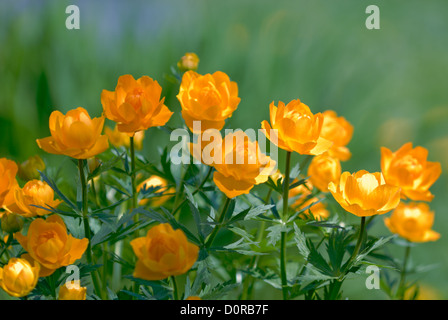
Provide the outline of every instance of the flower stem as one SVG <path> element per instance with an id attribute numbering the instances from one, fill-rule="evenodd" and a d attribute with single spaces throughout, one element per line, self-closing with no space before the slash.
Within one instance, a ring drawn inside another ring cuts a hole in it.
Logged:
<path id="1" fill-rule="evenodd" d="M 404 300 L 405 296 L 406 289 L 405 286 L 405 281 L 407 265 L 410 253 L 410 249 L 411 247 L 408 242 L 408 244 L 405 250 L 405 254 L 403 262 L 403 266 L 401 272 L 400 281 L 398 289 L 398 296 L 400 300 Z"/>
<path id="2" fill-rule="evenodd" d="M 173 289 L 173 300 L 179 300 L 179 298 L 177 284 L 175 276 L 171 276 L 170 279 L 172 283 Z"/>
<path id="3" fill-rule="evenodd" d="M 287 232 L 282 230 L 281 236 L 280 253 L 280 258 L 281 278 L 283 299 L 286 300 L 288 294 L 287 285 L 286 258 L 286 250 Z M 286 223 L 288 216 L 288 209 L 289 187 L 289 181 L 291 156 L 291 152 L 289 150 L 286 155 L 286 159 L 285 174 L 283 184 L 283 205 L 282 222 Z"/>
<path id="4" fill-rule="evenodd" d="M 213 242 L 221 227 L 228 208 L 230 204 L 231 200 L 230 198 L 226 197 L 226 200 L 223 208 L 218 219 L 217 223 L 214 228 L 212 232 L 206 241 L 205 246 L 208 248 L 210 248 Z"/>
<path id="5" fill-rule="evenodd" d="M 86 256 L 88 264 L 93 264 L 92 252 L 91 243 L 91 237 L 92 239 L 88 218 L 88 208 L 87 187 L 86 178 L 84 172 L 84 160 L 80 159 L 78 161 L 78 166 L 80 177 L 82 196 L 82 211 L 85 236 L 89 241 L 86 251 Z M 91 274 L 92 280 L 96 294 L 97 293 L 101 298 L 102 294 L 99 284 L 98 279 L 98 275 L 97 270 L 93 270 Z"/>
<path id="6" fill-rule="evenodd" d="M 251 296 L 252 291 L 254 282 L 254 278 L 249 275 L 245 277 L 243 285 L 243 291 L 241 296 L 241 300 L 248 300 Z M 263 239 L 265 231 L 266 225 L 266 221 L 262 221 L 258 230 L 256 241 L 258 243 L 260 243 Z M 259 260 L 261 256 L 257 255 L 252 257 L 251 261 L 250 261 L 248 269 L 250 270 L 256 268 L 258 264 Z M 273 189 L 269 189 L 269 190 L 265 199 L 264 203 L 269 204 L 270 199 L 272 192 Z"/>
<path id="7" fill-rule="evenodd" d="M 359 234 L 354 250 L 348 264 L 346 265 L 349 266 L 353 263 L 357 256 L 359 252 L 362 242 L 365 230 L 366 222 L 366 217 L 361 217 L 361 222 Z"/>
<path id="8" fill-rule="evenodd" d="M 135 149 L 134 136 L 130 137 L 130 148 L 131 168 L 131 174 L 132 194 L 132 207 L 130 208 L 135 209 L 137 206 L 138 196 L 136 182 L 136 170 L 135 153 Z"/>

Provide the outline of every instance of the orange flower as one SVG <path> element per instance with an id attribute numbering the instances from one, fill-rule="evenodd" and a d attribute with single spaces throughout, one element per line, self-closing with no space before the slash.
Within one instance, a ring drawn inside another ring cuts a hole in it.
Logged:
<path id="1" fill-rule="evenodd" d="M 18 186 L 16 178 L 16 173 L 17 175 L 18 168 L 17 164 L 13 161 L 5 158 L 1 158 L 0 161 L 0 208 L 2 207 L 4 208 L 10 205 L 14 202 L 14 191 Z"/>
<path id="2" fill-rule="evenodd" d="M 78 107 L 77 109 L 71 110 L 65 115 L 58 111 L 51 112 L 49 121 L 49 125 L 51 136 L 46 138 L 36 140 L 39 147 L 48 153 L 65 155 L 77 159 L 87 159 L 103 152 L 109 148 L 107 137 L 101 134 L 104 123 L 104 117 L 95 118 L 91 119 L 88 113 L 84 108 Z"/>
<path id="3" fill-rule="evenodd" d="M 186 300 L 203 300 L 198 296 L 188 296 L 190 297 L 186 298 Z"/>
<path id="4" fill-rule="evenodd" d="M 313 187 L 312 183 L 308 181 L 305 185 L 300 185 L 294 188 L 289 190 L 289 198 L 298 197 L 295 201 L 291 206 L 293 208 L 298 210 L 302 210 L 310 205 L 309 212 L 313 215 L 314 219 L 319 220 L 323 220 L 328 218 L 330 214 L 325 205 L 318 197 L 313 197 L 306 200 L 307 197 L 312 194 Z"/>
<path id="5" fill-rule="evenodd" d="M 134 277 L 149 280 L 161 280 L 170 277 L 186 273 L 191 268 L 198 258 L 199 247 L 191 243 L 189 243 L 184 233 L 179 229 L 175 230 L 167 223 L 155 226 L 148 231 L 146 237 L 141 237 L 131 241 L 132 248 L 138 259 L 133 275 Z"/>
<path id="6" fill-rule="evenodd" d="M 28 229 L 27 237 L 19 233 L 15 233 L 14 236 L 22 246 L 29 254 L 32 258 L 48 269 L 53 270 L 72 264 L 77 260 L 81 258 L 87 247 L 88 243 L 88 238 L 79 239 L 67 234 L 67 230 L 64 221 L 58 215 L 52 215 L 46 219 L 38 218 L 32 221 Z"/>
<path id="7" fill-rule="evenodd" d="M 109 142 L 113 144 L 116 148 L 123 146 L 128 148 L 130 145 L 130 138 L 129 134 L 122 132 L 121 133 L 118 129 L 118 125 L 116 125 L 113 130 L 107 126 L 105 128 L 104 133 L 108 136 Z M 134 144 L 136 149 L 141 150 L 144 137 L 144 131 L 139 131 L 135 133 L 134 138 Z"/>
<path id="8" fill-rule="evenodd" d="M 203 159 L 212 165 L 216 170 L 214 173 L 213 180 L 220 190 L 225 193 L 228 198 L 233 198 L 239 195 L 249 193 L 252 188 L 256 185 L 266 182 L 276 166 L 276 162 L 269 157 L 261 153 L 257 142 L 251 142 L 247 134 L 240 130 L 229 134 L 221 141 L 220 153 L 215 150 L 214 158 L 214 162 L 208 160 L 208 156 L 203 153 Z"/>
<path id="9" fill-rule="evenodd" d="M 59 290 L 58 300 L 86 300 L 86 292 L 87 288 L 85 287 L 81 287 L 80 285 L 80 281 L 78 280 L 79 281 L 74 281 L 68 282 L 62 285 Z"/>
<path id="10" fill-rule="evenodd" d="M 39 171 L 43 171 L 45 168 L 45 164 L 42 159 L 42 158 L 37 155 L 30 157 L 25 161 L 19 165 L 18 175 L 21 180 L 28 181 L 33 179 L 37 179 L 41 176 L 40 175 Z"/>
<path id="11" fill-rule="evenodd" d="M 190 70 L 197 70 L 199 62 L 199 60 L 198 56 L 194 53 L 187 53 L 178 61 L 177 65 L 180 71 L 184 72 Z"/>
<path id="12" fill-rule="evenodd" d="M 323 192 L 328 192 L 328 185 L 331 181 L 335 183 L 339 180 L 341 173 L 341 168 L 340 161 L 336 158 L 330 156 L 326 153 L 314 157 L 309 165 L 307 174 L 310 178 L 309 179 L 313 185 Z"/>
<path id="13" fill-rule="evenodd" d="M 232 114 L 236 109 L 240 101 L 238 94 L 238 87 L 236 82 L 231 81 L 225 73 L 218 71 L 212 74 L 201 75 L 193 71 L 188 71 L 183 75 L 179 93 L 177 97 L 180 102 L 182 109 L 182 116 L 186 124 L 192 132 L 197 133 L 213 128 L 219 130 L 223 128 L 226 119 L 232 116 Z M 200 121 L 201 125 L 200 130 L 194 128 L 193 121 Z"/>
<path id="14" fill-rule="evenodd" d="M 141 183 L 137 187 L 137 193 L 144 187 L 148 189 L 152 187 L 161 187 L 154 193 L 158 193 L 165 192 L 170 193 L 175 192 L 175 188 L 170 188 L 166 190 L 167 185 L 167 181 L 159 176 L 153 175 Z M 152 206 L 158 207 L 164 204 L 168 200 L 173 196 L 170 195 L 162 195 L 164 196 L 154 197 L 149 199 L 147 198 L 139 200 L 139 205 L 143 206 L 150 201 Z"/>
<path id="15" fill-rule="evenodd" d="M 338 117 L 336 113 L 332 110 L 328 110 L 323 113 L 324 119 L 321 134 L 322 137 L 328 140 L 333 142 L 333 146 L 328 151 L 330 155 L 342 161 L 350 160 L 351 153 L 346 146 L 350 141 L 352 137 L 353 133 L 353 126 L 343 117 Z"/>
<path id="16" fill-rule="evenodd" d="M 49 208 L 50 207 L 55 208 L 63 201 L 59 200 L 54 200 L 54 192 L 52 188 L 45 182 L 38 180 L 31 180 L 26 183 L 22 189 L 17 188 L 15 192 L 15 205 L 16 209 L 14 212 L 18 213 L 25 217 L 29 217 L 42 216 L 51 213 L 51 211 L 36 207 L 37 206 L 45 208 Z"/>
<path id="17" fill-rule="evenodd" d="M 434 220 L 434 212 L 430 211 L 429 205 L 425 203 L 411 203 L 407 204 L 401 203 L 393 212 L 389 218 L 385 218 L 384 222 L 391 232 L 396 234 L 412 242 L 425 242 L 438 240 L 440 238 L 440 234 L 432 230 L 431 230 Z"/>
<path id="18" fill-rule="evenodd" d="M 330 182 L 328 188 L 337 202 L 347 211 L 359 217 L 383 214 L 397 207 L 400 201 L 400 188 L 386 184 L 381 173 L 370 173 L 364 170 L 351 174 L 348 172 L 343 172 L 337 184 Z"/>
<path id="19" fill-rule="evenodd" d="M 441 166 L 439 162 L 431 162 L 427 161 L 428 152 L 425 148 L 418 146 L 413 149 L 411 142 L 405 144 L 397 151 L 393 152 L 385 147 L 381 148 L 381 166 L 384 177 L 387 183 L 400 187 L 402 190 L 402 196 L 417 201 L 431 201 L 434 197 L 429 190 L 433 183 L 437 180 L 441 173 Z"/>
<path id="20" fill-rule="evenodd" d="M 0 268 L 0 287 L 6 292 L 10 295 L 16 297 L 23 297 L 29 294 L 35 287 L 37 283 L 39 276 L 39 270 L 40 266 L 36 263 L 32 265 L 27 260 L 19 258 L 11 258 L 6 265 L 2 268 Z"/>
<path id="21" fill-rule="evenodd" d="M 332 142 L 322 137 L 321 132 L 323 121 L 322 113 L 312 114 L 309 107 L 298 99 L 290 102 L 285 106 L 284 102 L 279 101 L 278 108 L 274 105 L 274 101 L 270 105 L 270 118 L 271 126 L 266 120 L 262 122 L 262 129 L 264 129 L 267 137 L 280 148 L 290 152 L 296 152 L 300 154 L 317 155 L 326 151 L 332 146 Z"/>
<path id="22" fill-rule="evenodd" d="M 127 133 L 132 136 L 136 132 L 153 127 L 165 125 L 173 114 L 164 103 L 165 98 L 161 98 L 162 89 L 158 82 L 147 76 L 135 80 L 132 75 L 124 75 L 119 77 L 115 91 L 102 90 L 101 99 L 104 112 L 107 118 L 117 123 L 118 130 Z"/>

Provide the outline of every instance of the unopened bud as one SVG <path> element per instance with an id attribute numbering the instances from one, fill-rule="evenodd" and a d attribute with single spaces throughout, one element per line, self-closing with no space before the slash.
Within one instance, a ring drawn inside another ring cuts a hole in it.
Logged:
<path id="1" fill-rule="evenodd" d="M 40 174 L 39 171 L 43 171 L 45 168 L 45 164 L 41 158 L 37 155 L 35 155 L 30 157 L 25 161 L 19 165 L 18 172 L 18 177 L 23 180 L 27 181 L 40 178 Z"/>
<path id="2" fill-rule="evenodd" d="M 20 215 L 13 213 L 7 213 L 9 214 L 4 214 L 2 218 L 1 219 L 1 229 L 7 233 L 14 233 L 20 231 L 22 228 L 24 223 L 23 219 Z"/>

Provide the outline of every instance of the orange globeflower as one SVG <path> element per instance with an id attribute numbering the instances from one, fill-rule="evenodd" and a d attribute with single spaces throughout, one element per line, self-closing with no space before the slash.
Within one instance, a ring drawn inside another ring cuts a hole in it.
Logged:
<path id="1" fill-rule="evenodd" d="M 178 61 L 177 65 L 180 71 L 184 72 L 190 70 L 197 70 L 199 62 L 199 60 L 198 56 L 194 53 L 187 53 Z"/>
<path id="2" fill-rule="evenodd" d="M 82 239 L 78 239 L 68 234 L 64 221 L 58 215 L 52 215 L 45 220 L 41 218 L 34 219 L 29 226 L 27 236 L 20 233 L 15 233 L 14 236 L 31 257 L 44 267 L 53 271 L 61 267 L 72 264 L 77 260 L 81 258 L 87 247 L 89 240 L 86 238 Z"/>
<path id="3" fill-rule="evenodd" d="M 300 154 L 317 155 L 326 151 L 332 146 L 332 142 L 322 137 L 321 132 L 323 121 L 323 116 L 321 113 L 313 114 L 308 106 L 298 99 L 290 102 L 285 106 L 284 102 L 279 101 L 277 109 L 273 101 L 270 105 L 270 125 L 266 120 L 262 122 L 262 129 L 264 129 L 267 137 L 280 148 L 290 152 L 296 152 Z"/>
<path id="4" fill-rule="evenodd" d="M 0 287 L 7 293 L 12 296 L 17 297 L 23 297 L 29 294 L 35 287 L 39 278 L 39 271 L 40 267 L 38 263 L 32 264 L 26 260 L 21 258 L 11 258 L 6 265 L 2 268 L 0 268 Z"/>
<path id="5" fill-rule="evenodd" d="M 314 157 L 309 165 L 307 174 L 310 178 L 309 179 L 313 185 L 323 192 L 328 192 L 328 185 L 331 181 L 335 183 L 339 180 L 341 173 L 341 168 L 340 161 L 336 158 L 330 156 L 326 153 Z"/>
<path id="6" fill-rule="evenodd" d="M 197 133 L 202 132 L 208 129 L 214 129 L 221 130 L 225 124 L 225 120 L 230 117 L 237 107 L 240 101 L 238 94 L 238 87 L 236 82 L 230 81 L 229 77 L 223 72 L 219 71 L 212 74 L 201 75 L 193 71 L 188 71 L 183 75 L 178 96 L 182 109 L 182 116 L 186 124 L 192 132 Z M 194 127 L 193 121 L 200 121 L 201 126 L 200 130 Z"/>
<path id="7" fill-rule="evenodd" d="M 80 282 L 78 279 L 77 281 L 73 281 L 65 283 L 60 287 L 59 291 L 58 300 L 86 300 L 86 292 L 87 288 L 86 287 L 82 287 L 80 286 Z"/>
<path id="8" fill-rule="evenodd" d="M 137 192 L 144 188 L 148 189 L 152 187 L 161 187 L 155 193 L 167 192 L 168 193 L 175 192 L 175 188 L 170 188 L 166 190 L 167 185 L 167 181 L 159 176 L 153 175 L 141 183 L 137 187 Z M 142 199 L 139 201 L 139 205 L 146 205 L 150 200 L 151 206 L 158 207 L 164 204 L 168 200 L 173 196 L 171 195 L 161 195 L 163 196 Z"/>
<path id="9" fill-rule="evenodd" d="M 107 137 L 101 134 L 104 123 L 104 117 L 94 118 L 92 119 L 84 108 L 80 107 L 69 111 L 64 115 L 59 111 L 53 111 L 50 116 L 49 125 L 51 136 L 46 138 L 36 140 L 39 147 L 48 153 L 65 155 L 77 159 L 87 159 L 103 152 L 108 149 L 109 145 Z"/>
<path id="10" fill-rule="evenodd" d="M 170 277 L 186 273 L 191 268 L 198 258 L 199 247 L 189 242 L 181 229 L 174 230 L 168 223 L 155 226 L 148 231 L 146 237 L 140 237 L 131 241 L 132 248 L 138 259 L 133 275 L 134 277 L 149 280 L 161 280 Z"/>
<path id="11" fill-rule="evenodd" d="M 306 185 L 300 185 L 294 188 L 289 191 L 289 198 L 298 197 L 295 201 L 291 206 L 293 208 L 298 210 L 302 210 L 307 207 L 310 206 L 308 210 L 313 215 L 314 219 L 319 220 L 323 220 L 328 218 L 330 214 L 325 205 L 318 197 L 314 197 L 307 199 L 312 192 L 313 186 L 311 182 L 307 181 Z"/>
<path id="12" fill-rule="evenodd" d="M 411 142 L 405 144 L 398 150 L 394 152 L 385 147 L 381 148 L 381 166 L 384 177 L 387 183 L 400 187 L 402 190 L 402 196 L 417 201 L 431 201 L 434 197 L 429 190 L 433 183 L 437 180 L 441 173 L 441 166 L 439 162 L 431 162 L 427 161 L 428 152 L 426 148 L 418 146 L 413 149 Z"/>
<path id="13" fill-rule="evenodd" d="M 409 204 L 400 203 L 398 207 L 394 210 L 389 218 L 385 218 L 384 222 L 391 232 L 396 234 L 412 242 L 425 242 L 438 240 L 440 238 L 440 234 L 432 230 L 431 230 L 434 220 L 434 212 L 430 211 L 429 205 L 425 203 L 407 203 Z"/>
<path id="14" fill-rule="evenodd" d="M 353 133 L 353 126 L 343 117 L 338 117 L 336 113 L 332 110 L 328 110 L 323 113 L 324 119 L 321 134 L 322 137 L 328 140 L 333 142 L 333 146 L 328 151 L 330 155 L 342 161 L 350 160 L 351 153 L 346 146 L 350 141 L 352 137 Z"/>
<path id="15" fill-rule="evenodd" d="M 118 130 L 127 133 L 131 136 L 136 132 L 145 130 L 151 127 L 161 126 L 165 125 L 173 114 L 164 103 L 165 98 L 161 98 L 162 89 L 158 82 L 147 76 L 143 76 L 136 81 L 132 75 L 124 75 L 119 77 L 115 91 L 102 90 L 101 101 L 105 115 L 109 119 L 117 123 Z"/>
<path id="16" fill-rule="evenodd" d="M 1 158 L 0 161 L 0 208 L 4 208 L 10 205 L 14 202 L 14 190 L 19 186 L 16 179 L 16 175 L 18 171 L 18 165 L 13 161 L 5 158 Z"/>
<path id="17" fill-rule="evenodd" d="M 118 129 L 118 125 L 116 125 L 113 129 L 109 128 L 111 127 L 105 126 L 104 134 L 108 136 L 109 142 L 115 146 L 116 147 L 122 147 L 120 146 L 129 147 L 130 143 L 129 134 L 122 132 L 121 133 Z M 140 150 L 142 149 L 142 145 L 144 137 L 144 132 L 146 131 L 139 131 L 135 133 L 134 138 L 135 149 Z"/>
<path id="18" fill-rule="evenodd" d="M 256 185 L 266 182 L 276 166 L 276 162 L 269 157 L 265 155 L 260 151 L 257 141 L 251 142 L 247 134 L 240 130 L 226 135 L 221 144 L 220 153 L 215 150 L 214 161 L 211 165 L 217 170 L 214 173 L 213 180 L 220 190 L 229 198 L 233 198 L 239 195 L 249 193 L 252 188 Z M 203 154 L 203 158 L 209 163 L 207 156 Z"/>
<path id="19" fill-rule="evenodd" d="M 16 210 L 11 209 L 12 211 L 20 214 L 25 217 L 29 217 L 42 216 L 52 212 L 38 207 L 49 208 L 56 208 L 63 201 L 59 200 L 54 200 L 54 191 L 46 182 L 38 180 L 31 180 L 26 183 L 22 189 L 17 188 L 15 192 L 15 204 L 14 209 Z"/>
<path id="20" fill-rule="evenodd" d="M 328 188 L 337 202 L 347 211 L 357 216 L 362 217 L 386 213 L 397 207 L 400 201 L 400 188 L 386 184 L 382 174 L 378 172 L 370 173 L 364 170 L 351 174 L 348 172 L 343 172 L 337 184 L 330 182 Z"/>

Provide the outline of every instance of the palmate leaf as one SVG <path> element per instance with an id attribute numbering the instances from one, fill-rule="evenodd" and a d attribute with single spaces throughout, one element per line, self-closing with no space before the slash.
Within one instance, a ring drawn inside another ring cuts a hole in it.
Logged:
<path id="1" fill-rule="evenodd" d="M 327 251 L 329 259 L 329 264 L 333 271 L 333 274 L 336 275 L 341 273 L 343 260 L 345 255 L 347 246 L 350 242 L 351 238 L 348 231 L 343 229 L 342 230 L 338 229 L 333 229 L 328 239 L 327 246 Z"/>
<path id="2" fill-rule="evenodd" d="M 272 244 L 270 245 L 275 246 L 278 241 L 280 240 L 282 232 L 288 232 L 291 228 L 286 225 L 281 223 L 273 225 L 267 228 L 266 227 L 267 234 L 268 244 Z"/>
<path id="3" fill-rule="evenodd" d="M 211 285 L 206 285 L 204 289 L 201 291 L 200 296 L 201 296 L 203 300 L 218 300 L 225 297 L 226 293 L 227 294 L 232 290 L 238 287 L 238 284 L 233 283 L 230 279 L 229 281 L 222 283 L 219 284 L 213 287 L 209 286 Z"/>

